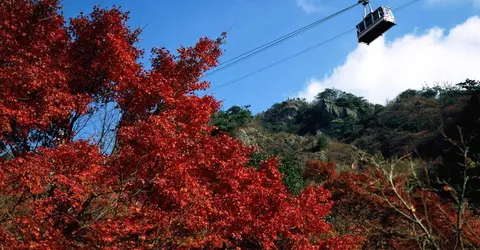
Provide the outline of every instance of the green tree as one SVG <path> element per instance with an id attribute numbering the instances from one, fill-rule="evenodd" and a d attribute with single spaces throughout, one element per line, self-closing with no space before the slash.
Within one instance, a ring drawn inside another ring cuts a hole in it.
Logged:
<path id="1" fill-rule="evenodd" d="M 315 146 L 314 151 L 323 151 L 327 149 L 329 144 L 329 141 L 328 136 L 324 135 L 326 134 L 320 134 L 322 135 L 318 136 L 317 141 Z"/>
<path id="2" fill-rule="evenodd" d="M 249 109 L 251 105 L 247 105 L 242 107 L 238 106 L 233 106 L 226 111 L 220 111 L 213 115 L 210 123 L 218 128 L 214 133 L 221 131 L 234 135 L 237 130 L 241 127 L 249 123 L 254 118 L 252 113 Z"/>
<path id="3" fill-rule="evenodd" d="M 300 194 L 302 190 L 306 187 L 307 182 L 303 177 L 303 169 L 299 166 L 298 166 L 296 157 L 290 155 L 286 155 L 288 156 L 283 157 L 280 162 L 279 171 L 283 174 L 282 181 L 285 185 L 290 193 L 295 194 L 295 195 Z"/>

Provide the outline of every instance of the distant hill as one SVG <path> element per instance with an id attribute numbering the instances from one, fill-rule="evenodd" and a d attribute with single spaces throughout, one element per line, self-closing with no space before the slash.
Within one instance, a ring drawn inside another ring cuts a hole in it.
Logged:
<path id="1" fill-rule="evenodd" d="M 297 98 L 274 104 L 264 112 L 254 115 L 249 111 L 248 106 L 242 107 L 234 106 L 226 111 L 221 111 L 212 118 L 212 124 L 218 126 L 220 131 L 230 133 L 246 144 L 258 147 L 262 153 L 257 155 L 256 162 L 272 155 L 279 157 L 281 164 L 281 171 L 286 175 L 285 181 L 291 192 L 298 192 L 303 187 L 302 170 L 306 162 L 311 159 L 336 162 L 338 170 L 346 170 L 359 163 L 358 154 L 380 154 L 387 158 L 400 156 L 411 152 L 415 158 L 436 163 L 431 165 L 436 176 L 454 181 L 459 172 L 445 166 L 459 159 L 450 149 L 452 145 L 445 141 L 442 131 L 452 138 L 458 138 L 457 125 L 462 126 L 473 151 L 469 152 L 475 162 L 480 162 L 479 134 L 480 130 L 480 105 L 478 99 L 480 88 L 480 81 L 468 80 L 454 85 L 426 87 L 420 90 L 406 90 L 385 105 L 372 104 L 363 98 L 337 89 L 327 89 L 317 95 L 313 102 Z M 472 187 L 480 187 L 480 183 L 472 182 Z M 477 170 L 470 173 L 474 176 L 480 176 Z"/>
<path id="2" fill-rule="evenodd" d="M 340 142 L 351 144 L 371 153 L 381 153 L 387 157 L 401 155 L 416 149 L 421 145 L 438 135 L 440 129 L 455 123 L 468 103 L 473 91 L 477 88 L 479 81 L 467 80 L 465 82 L 450 86 L 437 86 L 416 90 L 407 90 L 401 93 L 386 105 L 377 105 L 370 103 L 362 97 L 334 89 L 328 89 L 318 94 L 313 102 L 309 103 L 301 99 L 291 99 L 275 104 L 260 115 L 261 124 L 270 132 L 287 132 L 299 135 L 314 135 L 323 133 Z"/>

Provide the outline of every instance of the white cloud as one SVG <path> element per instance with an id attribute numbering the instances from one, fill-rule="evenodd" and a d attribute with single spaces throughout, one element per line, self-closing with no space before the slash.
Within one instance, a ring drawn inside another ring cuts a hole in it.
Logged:
<path id="1" fill-rule="evenodd" d="M 320 10 L 320 7 L 319 7 L 322 1 L 323 0 L 296 0 L 296 2 L 297 6 L 304 10 L 305 12 L 309 14 L 317 11 Z"/>
<path id="2" fill-rule="evenodd" d="M 427 84 L 432 85 L 445 82 L 456 83 L 463 81 L 467 78 L 480 80 L 480 17 L 475 16 L 454 27 L 446 34 L 445 30 L 440 28 L 432 28 L 423 34 L 412 33 L 390 42 L 386 42 L 383 36 L 379 38 L 368 46 L 360 43 L 357 48 L 348 55 L 344 64 L 335 68 L 331 74 L 326 75 L 323 79 L 313 78 L 308 81 L 305 88 L 296 95 L 311 101 L 315 95 L 325 88 L 335 88 L 361 96 L 374 103 L 384 104 L 386 99 L 392 99 L 406 89 L 419 89 Z"/>

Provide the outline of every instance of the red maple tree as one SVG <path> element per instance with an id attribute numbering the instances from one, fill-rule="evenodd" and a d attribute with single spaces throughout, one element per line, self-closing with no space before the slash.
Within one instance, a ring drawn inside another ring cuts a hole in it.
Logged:
<path id="1" fill-rule="evenodd" d="M 335 164 L 330 162 L 308 161 L 304 170 L 306 179 L 315 182 L 322 182 L 324 187 L 332 191 L 332 198 L 335 204 L 331 215 L 335 222 L 335 230 L 340 233 L 352 233 L 356 232 L 364 238 L 363 249 L 477 249 L 480 245 L 480 217 L 473 212 L 466 202 L 456 204 L 448 200 L 442 200 L 438 195 L 438 191 L 422 184 L 415 172 L 407 171 L 401 172 L 396 169 L 398 162 L 369 162 L 371 166 L 363 171 L 356 172 L 348 171 L 336 173 Z M 445 190 L 453 191 L 451 187 L 445 185 Z"/>
<path id="2" fill-rule="evenodd" d="M 204 72 L 217 65 L 224 36 L 216 40 L 202 38 L 195 46 L 179 48 L 176 56 L 163 48 L 153 49 L 152 70 L 146 70 L 138 61 L 144 52 L 135 46 L 140 30 L 131 30 L 126 24 L 129 15 L 118 8 L 106 9 L 95 7 L 92 13 L 71 19 L 68 26 L 60 13 L 59 0 L 6 0 L 0 2 L 0 150 L 11 154 L 11 159 L 0 159 L 0 242 L 9 248 L 59 249 L 78 248 L 108 248 L 113 249 L 136 248 L 227 248 L 355 249 L 362 238 L 335 233 L 325 219 L 333 205 L 328 191 L 321 187 L 308 186 L 299 196 L 290 195 L 283 184 L 274 158 L 266 161 L 259 170 L 247 165 L 253 151 L 227 135 L 212 136 L 208 120 L 221 106 L 212 96 L 195 96 L 195 91 L 208 88 L 209 84 L 199 80 Z M 74 129 L 81 118 L 92 114 L 89 105 L 103 106 L 114 102 L 122 116 L 116 130 L 115 145 L 110 154 L 101 154 L 97 145 L 89 141 L 74 139 L 79 132 Z"/>

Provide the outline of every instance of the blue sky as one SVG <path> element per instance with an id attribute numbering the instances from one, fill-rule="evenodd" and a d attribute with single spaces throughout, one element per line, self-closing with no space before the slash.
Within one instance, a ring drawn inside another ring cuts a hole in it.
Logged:
<path id="1" fill-rule="evenodd" d="M 284 100 L 288 97 L 300 96 L 310 99 L 313 94 L 325 87 L 335 87 L 364 96 L 374 101 L 392 97 L 394 92 L 372 92 L 382 84 L 389 85 L 388 78 L 398 79 L 398 77 L 383 74 L 378 71 L 398 73 L 398 70 L 388 70 L 389 58 L 396 58 L 391 63 L 403 69 L 402 75 L 419 75 L 407 80 L 413 82 L 417 85 L 397 86 L 396 91 L 417 86 L 435 72 L 427 76 L 407 70 L 418 70 L 421 65 L 433 63 L 426 61 L 417 67 L 413 65 L 417 60 L 415 51 L 425 51 L 421 46 L 432 48 L 438 44 L 438 51 L 429 51 L 434 55 L 446 53 L 438 53 L 454 43 L 446 43 L 448 37 L 437 34 L 426 35 L 431 28 L 438 27 L 448 30 L 465 22 L 468 18 L 480 14 L 478 0 L 423 0 L 395 14 L 398 24 L 376 43 L 372 43 L 371 47 L 357 44 L 355 31 L 335 41 L 255 75 L 214 91 L 214 95 L 218 100 L 222 100 L 225 108 L 235 105 L 251 105 L 251 110 L 255 113 L 266 110 L 273 104 Z M 139 46 L 149 52 L 152 47 L 165 47 L 172 51 L 182 45 L 187 46 L 192 45 L 202 36 L 217 38 L 222 31 L 229 29 L 228 42 L 224 47 L 226 51 L 220 61 L 224 61 L 279 37 L 332 13 L 355 3 L 356 0 L 345 1 L 331 0 L 233 0 L 226 1 L 214 0 L 129 1 L 124 0 L 63 0 L 65 16 L 76 16 L 80 11 L 89 12 L 96 3 L 103 7 L 120 6 L 132 13 L 129 23 L 132 27 L 142 27 L 148 24 L 141 36 Z M 288 56 L 354 27 L 362 19 L 362 6 L 356 8 L 340 15 L 298 36 L 223 71 L 218 72 L 206 78 L 214 88 Z M 384 5 L 394 8 L 408 2 L 410 0 L 371 0 L 373 7 Z M 476 77 L 472 69 L 462 71 L 462 75 L 450 74 L 436 80 L 455 80 L 459 78 Z M 469 43 L 475 51 L 480 47 L 480 38 L 464 37 L 463 41 L 474 41 Z M 475 63 L 478 57 L 465 53 L 466 60 Z M 371 85 L 363 86 L 364 82 L 370 82 L 369 76 L 377 76 Z M 412 54 L 411 58 L 400 57 L 406 49 Z M 352 71 L 352 68 L 362 68 L 363 73 Z M 437 71 L 445 66 L 439 66 L 428 70 Z M 348 62 L 357 60 L 357 64 Z M 363 59 L 368 64 L 361 64 Z M 358 76 L 352 80 L 351 75 Z M 447 61 L 451 58 L 440 58 Z M 441 2 L 449 2 L 448 6 Z M 413 47 L 407 44 L 417 44 Z M 434 40 L 427 40 L 433 36 Z M 464 58 L 452 58 L 459 60 Z"/>

